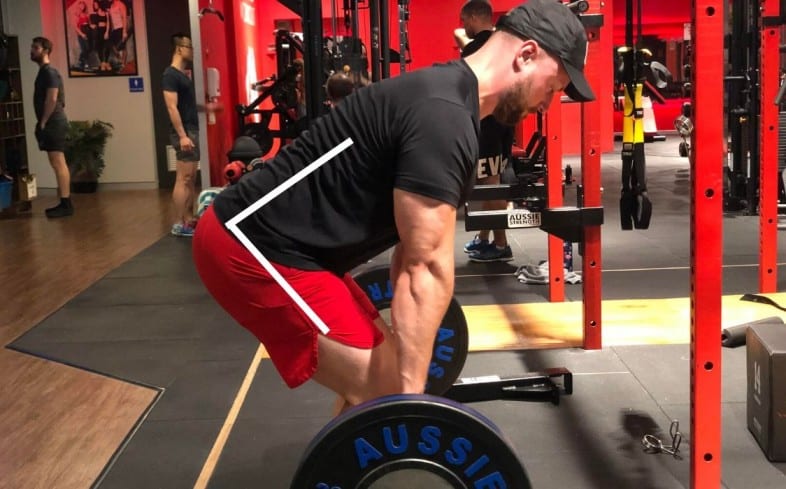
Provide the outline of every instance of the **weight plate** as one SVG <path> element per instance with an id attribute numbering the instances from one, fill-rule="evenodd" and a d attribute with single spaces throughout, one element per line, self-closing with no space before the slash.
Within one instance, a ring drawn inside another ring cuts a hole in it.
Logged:
<path id="1" fill-rule="evenodd" d="M 450 303 L 437 334 L 430 363 L 426 393 L 437 395 L 442 395 L 453 385 L 460 375 L 466 361 L 469 341 L 467 323 L 461 307 L 455 298 L 451 298 Z M 393 288 L 390 278 L 390 266 L 376 266 L 364 270 L 353 276 L 358 285 L 362 288 L 378 310 L 390 309 L 393 294 Z"/>
<path id="2" fill-rule="evenodd" d="M 462 489 L 527 489 L 531 487 L 528 477 L 512 447 L 493 423 L 480 413 L 459 403 L 428 395 L 395 395 L 384 397 L 359 405 L 331 421 L 317 435 L 305 451 L 290 487 L 296 489 L 373 489 L 383 486 L 387 475 L 400 470 L 413 472 L 412 479 L 419 479 L 415 471 L 422 473 L 422 478 L 439 479 L 445 483 L 440 486 Z"/>

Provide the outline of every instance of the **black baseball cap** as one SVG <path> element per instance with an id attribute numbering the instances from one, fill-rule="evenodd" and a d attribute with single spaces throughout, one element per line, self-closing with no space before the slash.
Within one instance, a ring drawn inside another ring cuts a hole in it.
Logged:
<path id="1" fill-rule="evenodd" d="M 544 49 L 561 60 L 571 82 L 565 89 L 566 94 L 576 101 L 593 101 L 595 97 L 584 75 L 583 71 L 586 60 L 588 42 L 584 28 L 577 16 L 565 5 L 556 0 L 529 0 L 510 11 L 498 20 L 496 27 L 537 42 Z"/>

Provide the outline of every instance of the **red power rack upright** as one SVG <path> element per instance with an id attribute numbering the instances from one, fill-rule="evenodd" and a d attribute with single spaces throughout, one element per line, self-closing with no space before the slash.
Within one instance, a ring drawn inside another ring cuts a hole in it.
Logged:
<path id="1" fill-rule="evenodd" d="M 695 130 L 692 135 L 691 170 L 691 366 L 691 489 L 718 489 L 721 485 L 721 341 L 722 243 L 723 187 L 722 182 L 723 150 L 724 8 L 724 2 L 720 0 L 694 0 L 692 6 L 692 104 Z"/>
<path id="2" fill-rule="evenodd" d="M 779 88 L 780 72 L 780 30 L 782 22 L 780 18 L 780 0 L 762 0 L 761 5 L 760 38 L 760 126 L 759 135 L 760 139 L 759 208 L 760 223 L 759 264 L 759 291 L 764 293 L 777 291 L 777 268 L 778 172 L 779 107 L 774 103 Z"/>
<path id="3" fill-rule="evenodd" d="M 611 2 L 591 1 L 588 14 L 603 14 L 603 25 L 587 31 L 589 42 L 585 74 L 597 97 L 595 101 L 582 103 L 582 112 L 581 168 L 583 200 L 579 205 L 590 207 L 602 207 L 601 194 L 601 104 L 603 99 L 603 84 L 602 69 L 611 68 L 602 62 L 608 51 L 607 43 L 602 43 L 601 39 L 609 39 L 612 22 Z M 583 345 L 585 349 L 602 349 L 601 301 L 602 297 L 601 273 L 602 269 L 601 250 L 601 226 L 586 226 L 584 230 L 582 265 L 583 299 Z"/>

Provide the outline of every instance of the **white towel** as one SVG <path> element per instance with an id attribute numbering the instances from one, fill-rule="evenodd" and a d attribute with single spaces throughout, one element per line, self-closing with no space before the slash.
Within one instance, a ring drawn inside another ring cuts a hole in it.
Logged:
<path id="1" fill-rule="evenodd" d="M 528 265 L 519 267 L 515 273 L 519 282 L 526 284 L 548 284 L 549 280 L 549 270 L 548 261 L 543 261 L 538 265 Z M 564 278 L 565 282 L 571 284 L 579 284 L 582 280 L 581 274 L 563 268 Z"/>

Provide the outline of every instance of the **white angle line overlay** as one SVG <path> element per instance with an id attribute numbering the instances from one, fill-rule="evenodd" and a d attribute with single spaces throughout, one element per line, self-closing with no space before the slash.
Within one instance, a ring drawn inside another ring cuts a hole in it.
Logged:
<path id="1" fill-rule="evenodd" d="M 252 214 L 326 163 L 353 144 L 352 138 L 347 138 L 334 148 L 291 177 L 260 199 L 228 221 L 226 226 L 248 250 L 293 300 L 314 323 L 323 334 L 327 334 L 330 330 L 321 319 L 270 263 L 239 228 L 238 224 Z"/>

